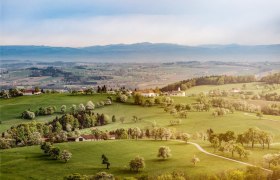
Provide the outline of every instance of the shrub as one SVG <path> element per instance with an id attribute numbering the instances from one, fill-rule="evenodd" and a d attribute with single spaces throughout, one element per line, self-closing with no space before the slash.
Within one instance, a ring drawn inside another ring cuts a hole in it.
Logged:
<path id="1" fill-rule="evenodd" d="M 129 166 L 131 171 L 134 171 L 139 172 L 139 169 L 143 169 L 145 166 L 144 158 L 142 157 L 136 156 L 138 157 L 136 157 L 132 160 L 129 162 Z"/>
<path id="2" fill-rule="evenodd" d="M 27 110 L 23 112 L 21 117 L 24 119 L 34 119 L 35 117 L 35 113 Z"/>

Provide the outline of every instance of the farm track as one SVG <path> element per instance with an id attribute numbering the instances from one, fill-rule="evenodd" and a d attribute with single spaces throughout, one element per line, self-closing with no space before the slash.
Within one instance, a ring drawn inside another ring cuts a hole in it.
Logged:
<path id="1" fill-rule="evenodd" d="M 270 173 L 274 172 L 272 170 L 257 166 L 253 164 L 248 163 L 241 161 L 233 159 L 218 155 L 211 153 L 202 148 L 199 144 L 192 142 L 188 142 L 188 144 L 194 145 L 199 151 L 205 154 L 219 158 L 230 161 L 238 163 L 244 165 L 254 167 L 258 167 L 263 170 Z M 180 142 L 184 142 L 186 141 L 178 140 L 172 140 L 175 141 Z"/>
<path id="2" fill-rule="evenodd" d="M 236 160 L 229 158 L 218 155 L 211 153 L 210 153 L 201 147 L 199 144 L 191 142 L 188 142 L 188 144 L 192 144 L 193 145 L 201 152 L 205 153 L 205 154 L 209 155 L 223 159 L 234 162 L 245 165 L 253 167 L 257 167 L 259 166 L 257 166 L 255 165 L 241 161 Z M 260 167 L 258 168 L 260 168 L 265 171 L 271 173 L 272 173 L 272 170 L 271 170 L 264 168 Z"/>

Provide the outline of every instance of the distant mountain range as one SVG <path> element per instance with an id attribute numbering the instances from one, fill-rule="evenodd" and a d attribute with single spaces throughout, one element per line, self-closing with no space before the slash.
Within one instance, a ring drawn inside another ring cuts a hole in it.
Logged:
<path id="1" fill-rule="evenodd" d="M 182 61 L 251 61 L 280 61 L 280 44 L 270 45 L 240 45 L 236 44 L 222 45 L 212 45 L 190 46 L 162 43 L 137 43 L 135 44 L 119 44 L 100 46 L 93 46 L 77 48 L 69 47 L 34 46 L 22 46 L 18 45 L 10 46 L 0 46 L 1 53 L 0 56 L 0 60 L 27 60 L 46 61 L 44 60 L 53 61 L 61 60 L 68 61 L 74 61 L 113 62 L 159 62 Z"/>

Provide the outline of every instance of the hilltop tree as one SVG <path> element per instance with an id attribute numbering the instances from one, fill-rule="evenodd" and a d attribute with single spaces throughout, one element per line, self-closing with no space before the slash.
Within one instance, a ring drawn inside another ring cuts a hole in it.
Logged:
<path id="1" fill-rule="evenodd" d="M 165 159 L 169 158 L 171 155 L 171 151 L 169 147 L 165 146 L 161 146 L 158 151 L 158 153 L 157 157 Z"/>

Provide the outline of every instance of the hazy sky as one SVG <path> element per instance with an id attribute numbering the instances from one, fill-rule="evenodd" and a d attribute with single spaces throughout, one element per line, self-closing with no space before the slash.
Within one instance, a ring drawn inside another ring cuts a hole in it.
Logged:
<path id="1" fill-rule="evenodd" d="M 227 44 L 231 43 L 248 44 L 271 44 L 280 43 L 280 0 L 0 0 L 1 9 L 0 22 L 0 36 L 1 34 L 0 44 L 5 45 L 41 45 L 64 46 L 72 46 L 76 47 L 81 46 L 123 43 L 152 42 L 174 43 L 191 45 L 208 44 Z"/>

